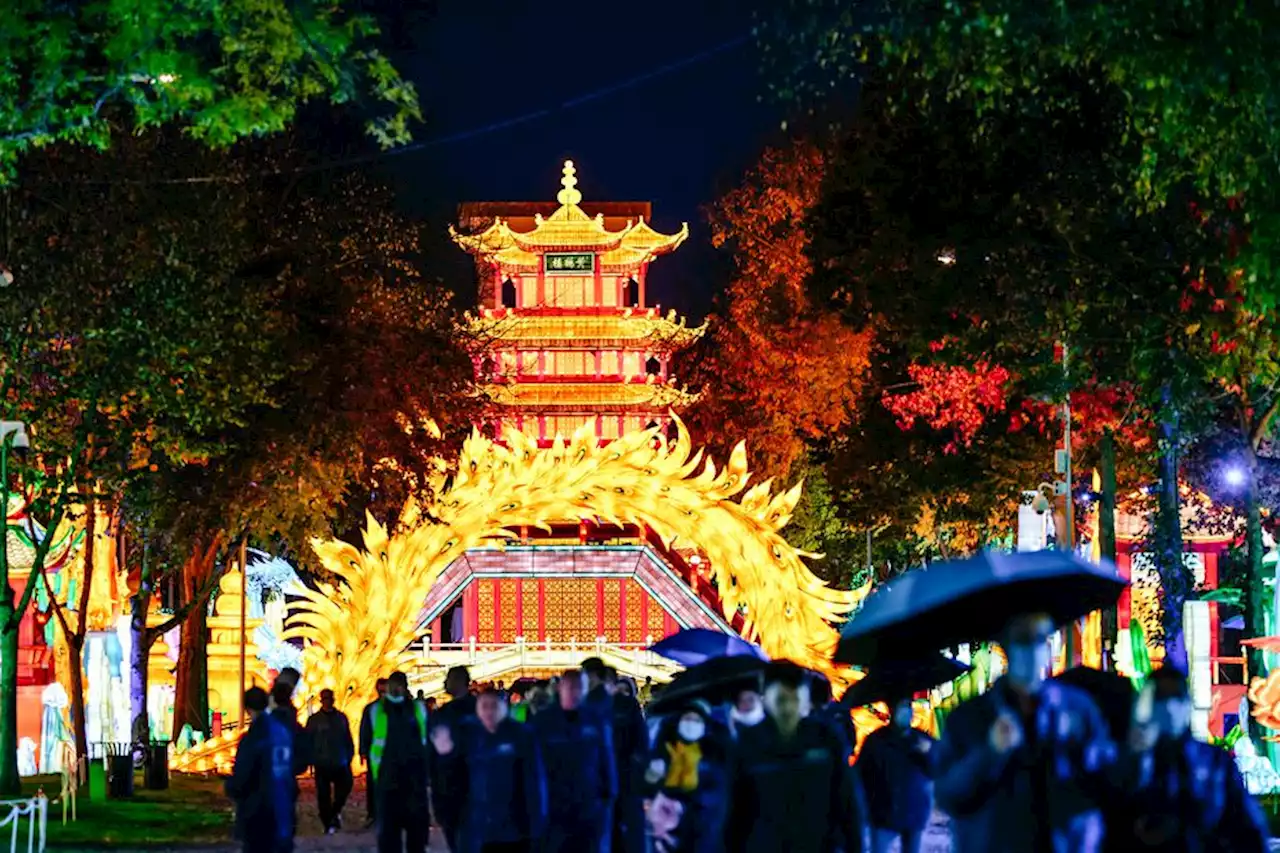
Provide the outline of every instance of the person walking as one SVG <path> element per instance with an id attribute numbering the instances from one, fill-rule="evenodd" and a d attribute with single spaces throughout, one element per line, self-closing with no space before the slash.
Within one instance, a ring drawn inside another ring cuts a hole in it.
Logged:
<path id="1" fill-rule="evenodd" d="M 654 853 L 723 853 L 729 782 L 731 738 L 723 728 L 718 736 L 713 732 L 711 708 L 699 700 L 691 703 L 662 727 L 638 787 L 648 806 L 646 833 Z"/>
<path id="2" fill-rule="evenodd" d="M 616 669 L 605 665 L 601 659 L 592 657 L 583 662 L 589 688 L 585 703 L 610 725 L 618 784 L 613 816 L 610 848 L 617 853 L 640 853 L 644 822 L 641 798 L 632 791 L 632 783 L 639 775 L 641 762 L 646 754 L 649 741 L 645 718 L 636 699 L 618 691 L 618 675 Z"/>
<path id="3" fill-rule="evenodd" d="M 929 735 L 912 727 L 913 705 L 910 696 L 890 700 L 891 718 L 889 725 L 871 732 L 864 740 L 857 765 L 865 789 L 874 853 L 888 853 L 897 841 L 902 853 L 919 853 L 933 808 L 933 768 L 932 757 L 934 741 Z"/>
<path id="4" fill-rule="evenodd" d="M 1098 853 L 1106 831 L 1101 807 L 1114 790 L 1116 751 L 1098 707 L 1086 693 L 1065 683 L 1045 681 L 1051 658 L 1048 643 L 1054 625 L 1045 614 L 1024 614 L 1011 619 L 999 638 L 1007 660 L 1007 672 L 985 693 L 965 701 L 948 715 L 936 756 L 935 793 L 938 806 L 950 816 L 955 853 Z"/>
<path id="5" fill-rule="evenodd" d="M 236 836 L 241 842 L 244 853 L 290 853 L 293 849 L 295 779 L 293 769 L 291 729 L 268 713 L 269 697 L 261 687 L 253 687 L 245 692 L 243 701 L 251 722 L 237 748 L 232 776 L 226 781 L 226 792 L 236 805 Z"/>
<path id="6" fill-rule="evenodd" d="M 1213 850 L 1234 853 L 1262 853 L 1268 849 L 1269 834 L 1264 814 L 1247 791 L 1231 752 L 1194 739 L 1189 731 L 1192 707 L 1186 675 L 1167 665 L 1151 675 L 1135 707 L 1128 751 L 1124 758 L 1119 814 L 1124 816 L 1108 825 L 1109 849 L 1153 851 L 1157 853 L 1200 853 Z"/>
<path id="7" fill-rule="evenodd" d="M 557 684 L 558 703 L 535 714 L 531 724 L 546 767 L 549 809 L 547 835 L 543 853 L 600 853 L 606 849 L 611 831 L 610 814 L 618 786 L 609 723 L 598 713 L 585 708 L 586 678 L 580 670 L 567 670 Z"/>
<path id="8" fill-rule="evenodd" d="M 540 850 L 547 824 L 547 794 L 545 773 L 538 747 L 531 730 L 510 718 L 507 698 L 497 689 L 485 689 L 476 698 L 477 725 L 463 728 L 460 741 L 455 744 L 450 729 L 441 726 L 433 730 L 432 743 L 440 756 L 458 755 L 451 767 L 461 777 L 450 781 L 462 792 L 458 836 L 460 853 L 532 853 Z"/>
<path id="9" fill-rule="evenodd" d="M 726 822 L 726 847 L 729 853 L 826 853 L 836 850 L 852 853 L 867 853 L 870 843 L 864 803 L 854 771 L 848 764 L 841 741 L 828 724 L 802 715 L 810 701 L 807 670 L 789 661 L 774 661 L 766 667 L 764 702 L 767 718 L 759 725 L 739 732 L 734 768 L 731 773 L 729 812 Z"/>
<path id="10" fill-rule="evenodd" d="M 377 840 L 379 853 L 425 853 L 429 828 L 429 811 L 427 803 L 428 755 L 428 726 L 425 708 L 409 698 L 407 676 L 398 670 L 387 679 L 386 695 L 370 711 L 371 735 L 369 763 L 374 795 L 377 800 Z"/>
<path id="11" fill-rule="evenodd" d="M 461 816 L 461 804 L 463 793 L 458 784 L 460 776 L 453 764 L 457 759 L 457 755 L 441 756 L 436 752 L 433 744 L 429 744 L 431 755 L 431 805 L 436 818 L 440 825 L 449 849 L 455 853 L 459 850 L 457 834 Z M 476 698 L 471 692 L 472 684 L 468 668 L 460 665 L 448 669 L 445 680 L 445 690 L 451 700 L 440 707 L 429 723 L 433 731 L 438 728 L 447 729 L 455 742 L 463 737 L 463 730 L 474 722 Z"/>
<path id="12" fill-rule="evenodd" d="M 376 802 L 372 777 L 368 771 L 369 763 L 369 756 L 372 740 L 372 727 L 371 714 L 372 710 L 386 695 L 387 678 L 378 678 L 375 683 L 375 687 L 377 698 L 362 709 L 359 731 L 359 755 L 362 763 L 366 768 L 366 829 L 373 827 L 376 822 Z"/>
<path id="13" fill-rule="evenodd" d="M 320 820 L 327 834 L 333 834 L 342 827 L 342 811 L 353 786 L 352 767 L 354 749 L 349 720 L 345 714 L 336 709 L 334 693 L 331 689 L 323 689 L 320 694 L 321 708 L 307 720 L 306 730 L 312 747 L 315 775 L 317 802 Z"/>

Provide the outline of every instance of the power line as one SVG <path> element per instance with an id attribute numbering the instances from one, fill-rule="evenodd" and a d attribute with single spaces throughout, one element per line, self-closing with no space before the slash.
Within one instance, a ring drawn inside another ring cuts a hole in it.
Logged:
<path id="1" fill-rule="evenodd" d="M 129 181 L 94 181 L 89 183 L 187 184 L 206 183 L 238 183 L 255 178 L 308 173 L 349 167 L 467 140 L 546 118 L 556 113 L 572 110 L 623 91 L 632 89 L 673 73 L 701 63 L 745 44 L 752 38 L 749 33 L 737 37 L 681 59 L 660 66 L 613 84 L 604 86 L 561 102 L 557 106 L 543 108 L 461 131 L 409 144 L 389 150 L 297 167 L 256 172 L 250 175 L 236 176 L 213 175 L 178 178 L 141 179 Z"/>

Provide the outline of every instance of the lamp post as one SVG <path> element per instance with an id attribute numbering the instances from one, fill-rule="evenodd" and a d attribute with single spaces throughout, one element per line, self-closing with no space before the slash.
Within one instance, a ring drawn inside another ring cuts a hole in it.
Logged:
<path id="1" fill-rule="evenodd" d="M 247 532 L 241 539 L 239 556 L 242 581 L 240 612 L 240 634 L 239 676 L 240 710 L 238 727 L 241 732 L 245 731 L 246 721 L 246 711 L 244 698 L 246 690 L 246 643 L 248 578 L 247 573 Z"/>

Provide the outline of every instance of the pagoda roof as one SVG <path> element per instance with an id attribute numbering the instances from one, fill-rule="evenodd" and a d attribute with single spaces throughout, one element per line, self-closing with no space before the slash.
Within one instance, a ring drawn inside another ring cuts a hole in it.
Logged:
<path id="1" fill-rule="evenodd" d="M 557 315 L 515 313 L 509 310 L 484 309 L 479 316 L 465 312 L 462 331 L 481 349 L 491 349 L 503 344 L 527 348 L 647 348 L 654 351 L 671 352 L 686 348 L 698 340 L 706 332 L 707 324 L 692 328 L 672 310 L 664 316 L 653 309 L 627 309 L 610 314 Z"/>
<path id="2" fill-rule="evenodd" d="M 549 382 L 525 383 L 516 382 L 508 384 L 489 384 L 481 387 L 491 401 L 499 405 L 535 408 L 541 411 L 563 410 L 568 411 L 597 410 L 603 408 L 622 411 L 647 410 L 651 409 L 664 411 L 688 406 L 698 399 L 698 395 L 685 388 L 659 382 L 638 384 L 626 383 L 580 382 L 553 383 Z"/>
<path id="3" fill-rule="evenodd" d="M 472 254 L 492 261 L 508 269 L 536 271 L 541 254 L 558 251 L 588 251 L 601 255 L 601 266 L 603 271 L 620 271 L 637 266 L 678 247 L 688 236 L 687 222 L 673 235 L 661 234 L 646 223 L 648 206 L 637 203 L 618 203 L 607 209 L 605 205 L 596 206 L 594 216 L 581 206 L 582 196 L 577 187 L 576 169 L 571 161 L 565 161 L 561 188 L 556 198 L 560 205 L 545 216 L 539 204 L 520 211 L 521 215 L 506 218 L 495 214 L 490 225 L 473 234 L 463 234 L 450 227 L 451 238 L 462 248 Z M 473 221 L 486 219 L 483 206 L 472 206 L 463 212 Z M 619 212 L 635 210 L 635 217 L 619 221 Z M 493 205 L 488 209 L 496 212 L 512 205 Z M 532 210 L 532 222 L 527 214 Z"/>

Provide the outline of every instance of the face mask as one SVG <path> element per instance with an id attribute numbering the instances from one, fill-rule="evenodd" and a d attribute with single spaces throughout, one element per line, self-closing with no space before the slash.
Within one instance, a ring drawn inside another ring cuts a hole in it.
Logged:
<path id="1" fill-rule="evenodd" d="M 1008 663 L 1007 675 L 1010 681 L 1020 687 L 1031 689 L 1038 687 L 1044 679 L 1044 674 L 1050 662 L 1050 653 L 1047 643 L 1040 642 L 1028 644 L 1009 644 L 1004 648 Z"/>
<path id="2" fill-rule="evenodd" d="M 731 717 L 734 722 L 742 726 L 749 727 L 757 725 L 763 721 L 765 717 L 765 712 L 761 704 L 755 704 L 750 712 L 742 712 L 735 706 L 731 711 Z"/>
<path id="3" fill-rule="evenodd" d="M 681 740 L 691 743 L 701 740 L 705 734 L 705 723 L 701 720 L 681 720 L 678 724 L 677 732 Z"/>
<path id="4" fill-rule="evenodd" d="M 894 708 L 892 719 L 893 724 L 899 728 L 905 729 L 910 728 L 913 718 L 913 709 L 909 704 Z"/>
<path id="5" fill-rule="evenodd" d="M 388 701 L 394 704 L 400 704 L 404 702 L 405 698 L 403 695 L 395 695 L 388 693 L 385 697 L 387 701 Z"/>

